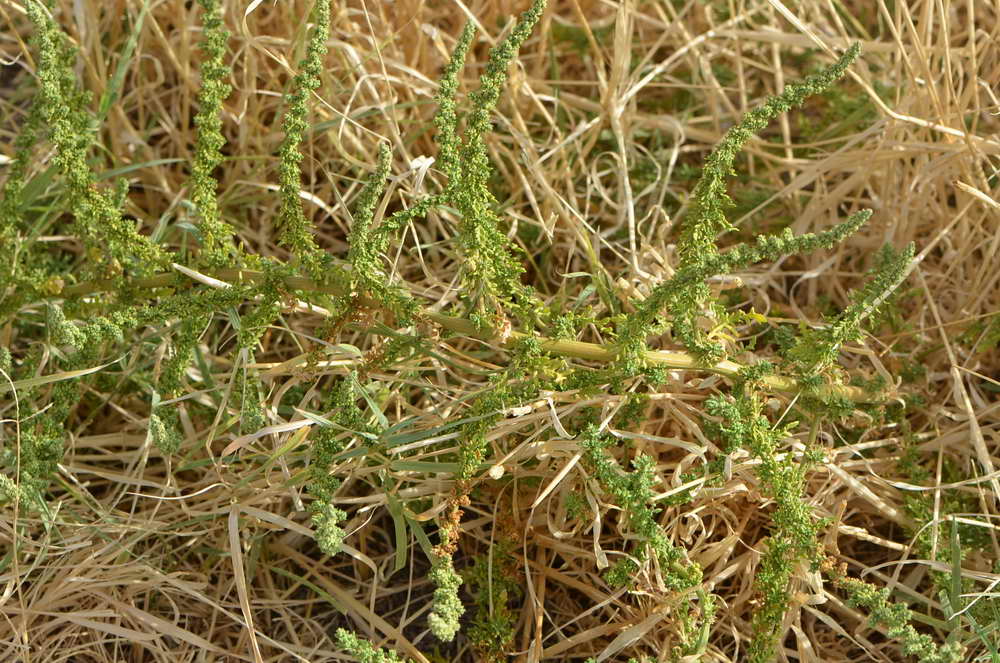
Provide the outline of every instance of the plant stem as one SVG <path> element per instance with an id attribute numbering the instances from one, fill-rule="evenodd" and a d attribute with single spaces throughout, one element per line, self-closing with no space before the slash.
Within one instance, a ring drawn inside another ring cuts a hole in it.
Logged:
<path id="1" fill-rule="evenodd" d="M 643 357 L 647 364 L 676 369 L 698 370 L 736 379 L 743 365 L 725 359 L 708 366 L 699 363 L 693 355 L 687 352 L 660 350 L 645 350 Z M 599 362 L 613 362 L 618 356 L 618 349 L 615 345 L 537 337 L 542 349 L 555 355 Z M 467 319 L 436 312 L 424 311 L 420 315 L 450 331 L 487 340 L 500 340 L 499 336 L 489 331 L 483 332 Z M 872 394 L 859 387 L 844 385 L 829 385 L 820 389 L 818 395 L 825 397 L 843 397 L 859 403 L 878 403 L 891 399 L 892 393 Z M 342 296 L 348 294 L 338 284 L 322 285 L 307 277 L 291 276 L 284 278 L 284 284 L 290 289 Z M 261 271 L 241 269 L 218 269 L 208 275 L 223 282 L 250 283 L 264 283 L 265 276 Z M 110 280 L 95 280 L 65 287 L 57 296 L 66 297 L 88 295 L 114 288 L 119 285 Z M 181 277 L 178 273 L 163 273 L 136 279 L 131 284 L 139 289 L 152 289 L 176 285 Z M 798 392 L 802 387 L 795 378 L 772 375 L 763 377 L 764 384 L 771 389 L 783 392 Z M 503 341 L 503 345 L 510 345 L 530 335 L 512 330 Z M 359 302 L 376 308 L 378 303 L 362 297 Z"/>

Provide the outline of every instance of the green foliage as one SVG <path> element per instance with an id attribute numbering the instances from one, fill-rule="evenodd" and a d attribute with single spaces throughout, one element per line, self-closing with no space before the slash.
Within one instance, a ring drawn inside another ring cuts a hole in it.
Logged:
<path id="1" fill-rule="evenodd" d="M 374 429 L 368 425 L 366 416 L 357 403 L 358 396 L 356 392 L 357 376 L 353 373 L 345 378 L 339 378 L 329 390 L 323 409 L 331 418 L 331 425 L 322 427 L 313 436 L 312 462 L 309 470 L 310 478 L 308 489 L 314 499 L 310 507 L 313 523 L 316 527 L 316 540 L 321 550 L 331 556 L 340 552 L 345 534 L 339 524 L 348 517 L 345 512 L 333 506 L 332 502 L 341 482 L 333 474 L 335 457 L 346 448 L 342 438 L 345 430 L 355 435 L 371 433 Z"/>
<path id="2" fill-rule="evenodd" d="M 687 559 L 685 551 L 671 542 L 656 517 L 661 510 L 650 506 L 654 495 L 653 487 L 657 482 L 653 458 L 642 453 L 633 458 L 631 473 L 623 470 L 608 451 L 614 443 L 612 437 L 591 420 L 578 435 L 586 463 L 603 489 L 614 499 L 628 519 L 628 524 L 642 543 L 640 548 L 610 567 L 605 573 L 605 580 L 613 587 L 631 586 L 639 569 L 637 565 L 655 557 L 663 576 L 663 583 L 670 590 L 677 592 L 678 605 L 675 610 L 681 631 L 681 640 L 673 652 L 675 659 L 704 655 L 716 610 L 716 599 L 701 588 L 703 574 L 699 565 Z M 643 399 L 635 398 L 635 407 L 644 407 Z M 593 421 L 597 413 L 592 411 L 583 415 Z M 622 418 L 627 422 L 633 415 L 626 411 Z M 691 599 L 692 592 L 698 599 L 697 606 Z"/>
<path id="3" fill-rule="evenodd" d="M 869 623 L 874 628 L 885 624 L 887 636 L 901 641 L 904 655 L 916 657 L 921 663 L 956 663 L 965 660 L 963 649 L 959 644 L 954 642 L 938 646 L 929 635 L 919 633 L 910 623 L 912 613 L 906 606 L 891 600 L 889 590 L 885 588 L 880 589 L 866 582 L 841 576 L 836 582 L 848 594 L 849 604 L 866 609 L 870 615 Z"/>
<path id="4" fill-rule="evenodd" d="M 672 654 L 675 660 L 699 660 L 705 653 L 718 608 L 716 597 L 700 589 L 697 593 L 700 604 L 700 610 L 688 604 L 687 609 L 679 612 L 681 632 L 680 644 L 674 647 Z"/>
<path id="5" fill-rule="evenodd" d="M 169 457 L 178 451 L 182 443 L 183 439 L 179 431 L 176 412 L 171 410 L 163 416 L 155 413 L 150 415 L 149 422 L 150 435 L 154 444 L 165 456 Z"/>
<path id="6" fill-rule="evenodd" d="M 504 232 L 496 211 L 497 203 L 487 184 L 492 171 L 484 138 L 490 127 L 490 116 L 496 105 L 507 76 L 507 69 L 544 10 L 547 0 L 535 0 L 505 39 L 491 50 L 485 73 L 481 76 L 480 86 L 471 96 L 472 107 L 466 127 L 464 145 L 457 135 L 457 117 L 454 104 L 455 78 L 472 36 L 470 27 L 463 31 L 447 69 L 439 97 L 441 105 L 435 123 L 438 128 L 442 166 L 449 180 L 441 202 L 453 206 L 460 214 L 458 244 L 465 256 L 468 273 L 467 291 L 474 314 L 487 327 L 504 325 L 503 311 L 511 310 L 525 323 L 532 322 L 542 308 L 531 289 L 519 281 L 524 270 Z"/>
<path id="7" fill-rule="evenodd" d="M 182 391 L 184 373 L 192 361 L 195 347 L 201 334 L 209 324 L 211 316 L 207 314 L 202 314 L 179 320 L 178 329 L 173 337 L 174 355 L 164 362 L 158 385 L 159 391 L 169 398 L 177 397 Z"/>
<path id="8" fill-rule="evenodd" d="M 795 365 L 803 376 L 816 376 L 834 364 L 843 343 L 861 339 L 861 322 L 877 310 L 904 280 L 913 257 L 914 248 L 912 243 L 898 253 L 886 244 L 878 254 L 876 264 L 867 283 L 853 294 L 850 306 L 828 326 L 818 329 L 811 329 L 800 335 L 796 343 L 785 355 Z"/>
<path id="9" fill-rule="evenodd" d="M 748 651 L 748 660 L 762 663 L 773 660 L 775 646 L 783 635 L 780 629 L 789 600 L 789 582 L 796 567 L 802 562 L 809 563 L 813 568 L 828 567 L 819 544 L 819 535 L 825 523 L 815 518 L 805 499 L 805 482 L 810 464 L 822 460 L 823 454 L 818 450 L 807 450 L 802 462 L 796 462 L 790 453 L 779 459 L 779 444 L 798 424 L 793 422 L 777 429 L 763 415 L 756 383 L 774 367 L 764 366 L 743 371 L 743 381 L 737 385 L 732 398 L 712 397 L 706 401 L 706 412 L 723 420 L 717 427 L 727 453 L 743 448 L 759 461 L 756 470 L 776 506 L 772 518 L 774 526 L 754 582 L 762 601 L 752 620 L 753 640 Z M 962 660 L 960 647 L 954 643 L 938 647 L 929 636 L 920 634 L 909 624 L 910 612 L 904 605 L 891 603 L 888 590 L 878 590 L 870 584 L 848 578 L 835 572 L 836 582 L 849 594 L 852 604 L 869 609 L 872 624 L 885 623 L 888 627 L 887 635 L 902 642 L 904 652 L 928 663 Z"/>
<path id="10" fill-rule="evenodd" d="M 0 474 L 0 503 L 13 502 L 22 502 L 26 500 L 27 496 L 22 488 L 16 484 L 6 474 Z"/>
<path id="11" fill-rule="evenodd" d="M 755 468 L 769 496 L 775 500 L 776 508 L 772 516 L 774 527 L 755 580 L 756 588 L 762 598 L 761 605 L 754 615 L 752 625 L 754 636 L 748 655 L 750 661 L 757 663 L 773 660 L 774 648 L 782 634 L 780 628 L 788 603 L 788 584 L 795 566 L 800 560 L 814 560 L 818 554 L 818 535 L 822 524 L 812 516 L 812 510 L 805 500 L 806 465 L 793 461 L 790 454 L 779 460 L 780 443 L 798 423 L 794 422 L 775 429 L 762 413 L 760 400 L 749 388 L 772 368 L 765 365 L 744 373 L 745 382 L 737 389 L 735 398 L 711 397 L 705 403 L 706 412 L 723 420 L 718 428 L 726 453 L 732 453 L 739 449 L 746 449 L 761 463 Z"/>
<path id="12" fill-rule="evenodd" d="M 395 314 L 399 322 L 407 325 L 416 311 L 417 303 L 401 289 L 392 287 L 387 276 L 380 265 L 381 255 L 386 249 L 392 230 L 405 224 L 411 217 L 422 215 L 433 201 L 428 199 L 401 213 L 395 214 L 377 228 L 373 228 L 374 210 L 384 190 L 384 183 L 390 172 L 391 154 L 387 146 L 380 144 L 377 167 L 359 196 L 355 206 L 348 259 L 352 266 L 352 293 L 366 293 Z"/>
<path id="13" fill-rule="evenodd" d="M 439 150 L 437 161 L 442 172 L 446 174 L 450 182 L 460 182 L 462 165 L 459 154 L 462 142 L 458 135 L 458 118 L 456 97 L 459 83 L 458 76 L 462 68 L 476 30 L 472 23 L 466 23 L 457 41 L 451 56 L 442 74 L 436 99 L 438 107 L 434 120 L 438 133 L 435 139 Z"/>
<path id="14" fill-rule="evenodd" d="M 31 109 L 14 143 L 14 157 L 8 165 L 0 203 L 0 320 L 4 320 L 26 302 L 44 295 L 57 293 L 62 287 L 62 279 L 50 278 L 42 266 L 43 260 L 24 236 L 30 232 L 23 216 L 23 193 L 33 154 L 33 148 L 40 133 L 43 118 L 41 105 L 35 104 Z"/>
<path id="15" fill-rule="evenodd" d="M 265 426 L 265 419 L 261 401 L 261 386 L 259 378 L 254 371 L 245 365 L 239 369 L 237 378 L 236 395 L 240 409 L 240 419 L 239 428 L 240 434 L 252 434 Z M 253 363 L 253 353 L 245 353 L 245 364 Z"/>
<path id="16" fill-rule="evenodd" d="M 515 633 L 516 614 L 510 608 L 508 604 L 519 599 L 523 592 L 516 561 L 512 554 L 512 543 L 508 540 L 501 540 L 494 544 L 488 554 L 477 556 L 471 569 L 464 574 L 466 584 L 475 601 L 475 611 L 467 634 L 481 661 L 488 663 L 499 663 L 507 660 L 506 653 L 512 644 Z"/>
<path id="17" fill-rule="evenodd" d="M 350 236 L 348 259 L 352 266 L 357 280 L 367 287 L 381 286 L 381 280 L 372 274 L 381 275 L 381 269 L 379 265 L 379 256 L 374 247 L 371 236 L 374 211 L 379 199 L 383 192 L 385 180 L 390 174 L 391 154 L 386 144 L 380 144 L 378 163 L 376 169 L 359 196 L 354 208 L 354 218 Z"/>
<path id="18" fill-rule="evenodd" d="M 764 260 L 773 260 L 783 255 L 809 252 L 823 248 L 830 248 L 858 230 L 872 215 L 868 209 L 854 214 L 845 221 L 826 231 L 793 236 L 787 227 L 780 235 L 758 237 L 754 244 L 740 244 L 724 252 L 707 255 L 702 261 L 678 269 L 672 277 L 657 286 L 647 298 L 637 305 L 636 311 L 625 320 L 619 336 L 619 362 L 625 375 L 636 374 L 642 367 L 641 356 L 644 349 L 646 336 L 657 329 L 654 323 L 659 312 L 665 307 L 675 312 L 670 323 L 678 337 L 695 341 L 687 347 L 698 357 L 707 362 L 719 354 L 700 340 L 704 333 L 697 330 L 694 314 L 703 293 L 701 287 L 709 277 L 728 273 Z"/>
<path id="19" fill-rule="evenodd" d="M 587 502 L 579 492 L 570 492 L 565 495 L 564 502 L 567 516 L 572 519 L 583 519 L 587 510 Z"/>
<path id="20" fill-rule="evenodd" d="M 346 533 L 340 525 L 347 517 L 347 513 L 326 502 L 316 500 L 310 506 L 311 520 L 315 528 L 315 539 L 320 549 L 327 555 L 335 555 L 341 551 Z"/>
<path id="21" fill-rule="evenodd" d="M 65 348 L 67 355 L 61 366 L 66 370 L 81 369 L 97 361 L 106 346 L 119 347 L 136 328 L 161 324 L 170 319 L 198 319 L 210 312 L 237 305 L 252 295 L 249 288 L 233 287 L 226 289 L 214 289 L 186 294 L 177 294 L 161 298 L 156 306 L 123 306 L 83 322 L 68 320 L 60 306 L 48 306 L 47 325 L 52 343 Z M 31 420 L 32 426 L 22 432 L 22 456 L 19 473 L 22 483 L 40 491 L 55 471 L 62 456 L 66 422 L 73 407 L 78 403 L 81 386 L 80 381 L 60 381 L 53 387 L 47 407 Z M 166 451 L 177 446 L 178 434 L 174 416 L 167 409 L 150 420 L 154 442 Z"/>
<path id="22" fill-rule="evenodd" d="M 229 93 L 225 60 L 228 39 L 217 0 L 205 0 L 197 142 L 190 185 L 203 245 L 196 267 L 230 274 L 218 289 L 159 274 L 147 288 L 124 277 L 146 277 L 180 259 L 142 235 L 121 213 L 128 185 L 101 190 L 88 162 L 93 132 L 88 96 L 77 87 L 70 44 L 38 0 L 26 0 L 25 9 L 36 30 L 39 87 L 36 102 L 17 141 L 0 205 L 0 315 L 4 323 L 31 303 L 60 295 L 64 303 L 45 306 L 47 339 L 15 363 L 8 349 L 0 347 L 0 367 L 16 380 L 31 380 L 46 361 L 46 371 L 83 371 L 143 344 L 147 327 L 168 354 L 151 369 L 137 369 L 132 381 L 151 394 L 149 440 L 168 457 L 184 443 L 178 408 L 159 400 L 183 399 L 202 333 L 224 313 L 235 330 L 229 404 L 239 410 L 238 433 L 251 434 L 265 427 L 264 386 L 252 365 L 262 339 L 289 304 L 307 291 L 328 297 L 335 314 L 321 337 L 362 319 L 361 313 L 378 308 L 393 314 L 392 324 L 365 324 L 365 329 L 391 338 L 366 356 L 359 371 L 335 378 L 326 386 L 304 473 L 317 546 L 329 556 L 342 551 L 348 514 L 335 506 L 348 439 L 365 438 L 355 462 L 368 463 L 385 453 L 384 437 L 394 433 L 373 398 L 367 375 L 419 354 L 440 359 L 415 323 L 436 323 L 465 335 L 490 336 L 510 354 L 505 369 L 494 371 L 455 421 L 444 423 L 457 430 L 458 452 L 447 461 L 456 482 L 440 525 L 440 546 L 430 550 L 433 594 L 428 626 L 438 640 L 453 641 L 465 609 L 458 595 L 463 579 L 454 568 L 462 511 L 490 453 L 491 435 L 509 412 L 548 391 L 580 389 L 580 395 L 628 394 L 614 426 L 639 427 L 647 416 L 649 398 L 630 389 L 667 383 L 666 367 L 644 365 L 646 337 L 669 327 L 697 360 L 712 364 L 726 353 L 703 329 L 699 317 L 712 312 L 722 326 L 745 322 L 756 314 L 725 316 L 722 302 L 712 299 L 706 280 L 766 260 L 835 246 L 866 223 L 871 212 L 861 211 L 827 231 L 795 237 L 787 230 L 720 251 L 717 238 L 733 228 L 725 213 L 734 204 L 725 191 L 738 151 L 772 118 L 832 84 L 859 53 L 853 46 L 836 64 L 771 98 L 729 131 L 703 167 L 680 238 L 678 268 L 627 316 L 610 293 L 602 300 L 613 313 L 599 319 L 579 300 L 570 311 L 543 307 L 533 290 L 520 282 L 525 267 L 506 234 L 490 184 L 492 171 L 485 139 L 511 64 L 545 9 L 545 0 L 536 0 L 499 45 L 492 49 L 478 89 L 471 94 L 463 138 L 459 136 L 458 79 L 475 34 L 471 23 L 463 29 L 442 76 L 434 124 L 445 188 L 383 218 L 375 218 L 392 165 L 390 149 L 381 145 L 374 170 L 355 203 L 346 267 L 318 247 L 301 204 L 300 147 L 307 133 L 308 98 L 319 87 L 330 24 L 330 4 L 320 0 L 313 6 L 313 30 L 287 99 L 279 168 L 279 242 L 293 252 L 292 265 L 239 252 L 232 227 L 222 217 L 214 172 L 222 162 L 221 106 Z M 824 454 L 811 446 L 801 461 L 785 450 L 798 422 L 773 426 L 763 413 L 763 395 L 775 367 L 762 361 L 743 370 L 731 396 L 714 395 L 704 404 L 727 455 L 745 449 L 752 457 L 766 495 L 774 501 L 773 524 L 756 581 L 761 606 L 754 616 L 750 661 L 771 661 L 788 601 L 789 583 L 800 564 L 819 564 L 822 521 L 814 516 L 806 498 L 808 471 Z M 590 411 L 577 436 L 586 468 L 623 513 L 622 529 L 630 529 L 639 543 L 604 575 L 610 585 L 627 586 L 644 565 L 658 570 L 670 591 L 679 631 L 674 657 L 696 659 L 706 653 L 717 601 L 702 588 L 702 571 L 660 525 L 661 510 L 692 498 L 690 491 L 655 507 L 656 459 L 619 444 Z M 396 232 L 435 209 L 459 213 L 456 245 L 463 256 L 465 320 L 422 310 L 404 286 L 392 284 L 382 261 Z M 84 379 L 64 379 L 41 390 L 30 386 L 20 394 L 25 403 L 46 399 L 44 407 L 25 407 L 17 464 L 4 453 L 0 499 L 44 507 L 47 488 L 62 459 L 74 410 L 86 395 Z M 48 131 L 75 231 L 84 242 L 83 273 L 113 282 L 107 301 L 85 301 L 64 291 L 77 266 L 58 262 L 31 244 L 24 194 L 34 145 Z M 913 247 L 898 253 L 883 249 L 870 279 L 840 316 L 819 330 L 773 329 L 772 337 L 800 379 L 793 386 L 807 393 L 823 386 L 843 344 L 857 338 L 862 324 L 903 280 Z M 511 557 L 499 546 L 466 573 L 466 583 L 477 605 L 468 634 L 484 659 L 501 660 L 514 634 L 515 617 L 508 604 L 520 594 Z M 840 578 L 840 586 L 925 662 L 956 660 L 954 646 L 939 647 L 908 625 L 909 612 L 866 583 Z M 602 334 L 617 329 L 618 361 L 609 368 L 572 367 L 555 354 L 571 355 L 578 336 L 592 325 Z M 336 634 L 341 647 L 363 662 L 400 661 L 341 628 Z M 855 406 L 843 396 L 826 400 L 818 416 L 839 415 Z M 583 517 L 588 505 L 574 492 L 565 501 L 570 517 Z M 29 310 L 13 324 L 43 328 Z M 233 276 L 234 267 L 254 268 L 256 277 Z M 553 339 L 534 334 L 543 323 L 551 327 Z M 707 472 L 717 472 L 727 459 L 715 458 Z"/>
<path id="23" fill-rule="evenodd" d="M 579 437 L 587 461 L 599 483 L 614 499 L 628 516 L 628 524 L 644 544 L 633 556 L 642 563 L 650 555 L 655 556 L 666 574 L 664 580 L 668 588 L 681 591 L 696 585 L 702 581 L 701 571 L 697 564 L 686 560 L 683 550 L 672 544 L 655 518 L 659 510 L 649 506 L 653 493 L 652 488 L 656 481 L 652 458 L 643 453 L 632 460 L 632 472 L 624 472 L 607 450 L 613 439 L 610 435 L 602 432 L 596 424 L 591 423 L 586 426 Z M 635 568 L 630 560 L 612 568 L 606 577 L 611 585 L 621 585 L 630 580 Z"/>
<path id="24" fill-rule="evenodd" d="M 975 354 L 985 353 L 995 349 L 1000 345 L 1000 313 L 995 313 L 973 323 L 959 335 L 957 340 L 971 348 Z"/>

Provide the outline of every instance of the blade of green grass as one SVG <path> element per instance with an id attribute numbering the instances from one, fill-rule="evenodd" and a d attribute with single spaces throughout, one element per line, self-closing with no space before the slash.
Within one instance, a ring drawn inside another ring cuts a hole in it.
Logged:
<path id="1" fill-rule="evenodd" d="M 142 7 L 127 41 L 121 53 L 117 67 L 102 97 L 96 119 L 97 125 L 100 126 L 104 121 L 112 105 L 116 101 L 129 65 L 132 59 L 149 7 L 149 0 L 144 0 Z"/>

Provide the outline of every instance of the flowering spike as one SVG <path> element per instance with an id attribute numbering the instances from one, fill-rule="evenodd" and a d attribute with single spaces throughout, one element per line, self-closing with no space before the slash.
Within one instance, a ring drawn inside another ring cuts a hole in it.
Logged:
<path id="1" fill-rule="evenodd" d="M 476 320 L 504 324 L 504 306 L 512 307 L 524 323 L 529 323 L 541 307 L 531 288 L 522 284 L 519 278 L 525 269 L 516 258 L 516 250 L 501 229 L 501 222 L 496 212 L 497 202 L 487 186 L 492 171 L 484 138 L 490 127 L 490 116 L 499 99 L 501 89 L 507 79 L 507 68 L 545 9 L 546 0 L 535 0 L 506 38 L 491 50 L 485 73 L 481 77 L 480 86 L 471 96 L 472 106 L 464 144 L 458 155 L 458 163 L 454 161 L 458 142 L 454 134 L 453 113 L 447 103 L 438 123 L 445 167 L 450 177 L 444 200 L 462 213 L 459 225 L 459 245 L 467 259 L 466 267 L 471 281 L 468 291 L 486 294 L 485 300 L 476 295 Z M 455 55 L 464 54 L 465 42 L 471 35 L 468 27 L 460 39 Z M 453 57 L 448 70 L 457 72 L 457 57 Z M 450 80 L 441 95 L 450 97 L 452 85 Z"/>
<path id="2" fill-rule="evenodd" d="M 450 59 L 442 75 L 438 94 L 436 98 L 438 109 L 433 120 L 438 132 L 436 140 L 439 148 L 438 161 L 442 170 L 448 177 L 450 182 L 457 182 L 459 178 L 459 152 L 461 141 L 457 134 L 456 96 L 458 85 L 458 75 L 464 63 L 475 32 L 475 26 L 471 22 L 466 24 L 456 43 Z"/>
<path id="3" fill-rule="evenodd" d="M 277 223 L 279 230 L 279 243 L 289 249 L 313 278 L 321 279 L 323 275 L 323 252 L 317 246 L 310 229 L 311 224 L 306 220 L 299 194 L 301 187 L 301 176 L 300 163 L 303 158 L 299 148 L 307 128 L 308 100 L 311 93 L 320 86 L 320 78 L 323 68 L 323 59 L 327 51 L 326 41 L 330 30 L 330 0 L 318 0 L 313 9 L 314 26 L 307 48 L 307 53 L 299 65 L 300 71 L 293 79 L 291 92 L 286 95 L 287 108 L 282 124 L 285 137 L 279 150 L 279 172 L 281 203 Z"/>
<path id="4" fill-rule="evenodd" d="M 726 178 L 733 174 L 733 164 L 736 156 L 745 144 L 774 118 L 801 104 L 810 96 L 823 92 L 845 73 L 848 66 L 860 55 L 860 44 L 855 43 L 847 49 L 838 61 L 823 71 L 809 76 L 801 82 L 788 84 L 780 94 L 771 97 L 762 105 L 746 113 L 740 122 L 728 130 L 720 142 L 706 159 L 702 174 L 692 193 L 693 207 L 684 223 L 678 247 L 681 266 L 699 263 L 707 255 L 718 253 L 715 241 L 720 234 L 733 229 L 723 211 L 733 204 L 726 191 Z"/>
<path id="5" fill-rule="evenodd" d="M 26 13 L 35 27 L 35 40 L 38 50 L 38 70 L 39 86 L 35 101 L 39 105 L 56 150 L 55 161 L 67 187 L 74 224 L 91 256 L 102 265 L 105 275 L 118 276 L 126 265 L 142 275 L 169 264 L 166 253 L 148 238 L 139 234 L 133 222 L 124 218 L 116 203 L 121 199 L 115 192 L 98 189 L 96 176 L 89 165 L 87 155 L 93 134 L 90 127 L 91 119 L 86 107 L 90 95 L 80 92 L 72 64 L 75 54 L 68 46 L 66 38 L 39 0 L 27 0 L 24 5 Z"/>
<path id="6" fill-rule="evenodd" d="M 787 358 L 796 363 L 804 376 L 817 375 L 833 364 L 843 343 L 859 338 L 861 323 L 884 303 L 905 279 L 914 254 L 914 246 L 912 242 L 898 253 L 887 244 L 878 254 L 869 280 L 862 289 L 853 292 L 851 305 L 836 318 L 832 325 L 818 329 L 811 329 L 799 337 L 796 343 L 787 353 Z"/>
<path id="7" fill-rule="evenodd" d="M 201 85 L 198 97 L 199 109 L 195 119 L 197 129 L 196 150 L 190 179 L 193 200 L 200 223 L 203 260 L 208 267 L 221 268 L 232 264 L 231 255 L 235 249 L 233 242 L 234 228 L 221 219 L 217 195 L 218 183 L 212 172 L 222 163 L 221 149 L 225 143 L 221 118 L 222 104 L 233 88 L 224 80 L 230 72 L 224 61 L 229 33 L 225 28 L 217 0 L 198 0 L 204 11 L 204 38 L 201 45 L 205 58 L 201 64 Z"/>

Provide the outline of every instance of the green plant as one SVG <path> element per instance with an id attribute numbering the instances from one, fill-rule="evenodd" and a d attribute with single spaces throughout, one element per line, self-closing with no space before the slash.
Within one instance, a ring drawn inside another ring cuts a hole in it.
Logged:
<path id="1" fill-rule="evenodd" d="M 120 209 L 127 191 L 127 180 L 119 179 L 111 190 L 99 190 L 94 174 L 87 161 L 87 153 L 93 138 L 90 115 L 85 110 L 91 95 L 78 89 L 76 77 L 71 66 L 75 53 L 68 45 L 64 35 L 40 3 L 27 2 L 25 9 L 34 26 L 39 59 L 39 84 L 36 103 L 56 150 L 55 160 L 67 188 L 68 205 L 73 216 L 73 227 L 82 239 L 89 258 L 86 264 L 88 271 L 108 277 L 120 277 L 127 266 L 134 274 L 142 275 L 167 266 L 167 253 L 148 238 L 139 234 L 133 223 L 123 217 Z"/>
<path id="2" fill-rule="evenodd" d="M 891 601 L 889 589 L 879 589 L 871 584 L 834 573 L 835 583 L 848 594 L 852 604 L 867 609 L 872 624 L 884 624 L 887 628 L 887 635 L 902 642 L 904 655 L 914 656 L 923 663 L 950 663 L 963 660 L 964 653 L 962 647 L 957 643 L 948 643 L 939 647 L 929 635 L 919 633 L 910 623 L 912 613 L 905 605 Z"/>
<path id="3" fill-rule="evenodd" d="M 819 426 L 864 402 L 884 401 L 883 385 L 845 385 L 835 367 L 842 345 L 859 337 L 861 325 L 904 280 L 914 249 L 880 251 L 869 282 L 855 293 L 847 310 L 817 329 L 775 331 L 782 360 L 771 364 L 733 341 L 717 341 L 735 322 L 709 288 L 708 279 L 789 254 L 830 248 L 860 229 L 872 213 L 862 209 L 831 229 L 796 237 L 788 230 L 722 251 L 718 238 L 729 230 L 727 181 L 739 150 L 770 120 L 833 84 L 860 52 L 854 45 L 833 65 L 765 102 L 731 129 L 705 162 L 680 233 L 678 270 L 624 315 L 619 301 L 605 313 L 562 311 L 522 282 L 522 255 L 508 237 L 489 183 L 492 171 L 486 139 L 511 64 L 545 9 L 545 0 L 536 0 L 490 55 L 459 136 L 458 77 L 475 36 L 472 27 L 463 28 L 442 77 L 434 123 L 443 188 L 381 219 L 375 218 L 394 159 L 384 143 L 367 183 L 356 199 L 346 258 L 338 258 L 319 246 L 301 205 L 300 146 L 308 133 L 309 96 L 319 87 L 331 16 L 328 2 L 316 2 L 307 50 L 287 96 L 279 158 L 279 243 L 292 252 L 288 263 L 238 249 L 235 228 L 223 220 L 214 172 L 223 163 L 221 110 L 227 96 L 226 35 L 217 3 L 204 0 L 204 58 L 190 190 L 198 221 L 200 250 L 188 256 L 142 234 L 122 212 L 128 183 L 101 190 L 90 150 L 94 134 L 88 96 L 77 88 L 68 41 L 40 1 L 27 0 L 38 56 L 38 93 L 18 141 L 0 202 L 1 320 L 28 338 L 44 329 L 45 339 L 16 358 L 5 349 L 0 364 L 25 407 L 18 457 L 4 454 L 0 496 L 46 515 L 46 504 L 69 434 L 65 426 L 90 380 L 118 353 L 162 343 L 163 361 L 143 362 L 124 381 L 148 403 L 148 437 L 167 458 L 191 451 L 183 430 L 189 391 L 219 396 L 220 425 L 240 441 L 265 429 L 274 413 L 264 406 L 270 395 L 253 356 L 270 328 L 302 302 L 329 307 L 322 351 L 345 347 L 336 337 L 345 328 L 388 339 L 365 352 L 353 349 L 351 369 L 317 383 L 319 414 L 308 412 L 314 425 L 295 477 L 305 483 L 317 546 L 328 556 L 343 551 L 348 510 L 337 507 L 345 466 L 373 470 L 402 533 L 412 532 L 430 559 L 433 593 L 426 625 L 442 642 L 456 638 L 465 609 L 455 555 L 462 541 L 462 520 L 473 490 L 496 458 L 490 435 L 512 411 L 560 389 L 625 398 L 615 425 L 626 429 L 644 422 L 644 390 L 666 383 L 665 368 L 699 370 L 732 379 L 732 394 L 710 396 L 703 405 L 724 445 L 711 470 L 742 450 L 749 453 L 774 513 L 756 584 L 761 601 L 752 623 L 751 661 L 771 661 L 788 604 L 789 586 L 801 565 L 827 569 L 837 585 L 924 661 L 958 660 L 958 644 L 939 646 L 909 625 L 910 612 L 889 602 L 886 593 L 831 569 L 818 542 L 826 524 L 809 506 L 806 479 L 825 454 L 816 441 Z M 623 512 L 619 525 L 637 540 L 604 575 L 609 585 L 634 587 L 641 570 L 661 579 L 678 626 L 671 653 L 678 659 L 705 655 L 718 602 L 708 590 L 700 568 L 662 523 L 661 513 L 683 502 L 657 504 L 655 457 L 625 449 L 596 410 L 583 410 L 572 438 L 598 491 Z M 486 341 L 505 364 L 475 384 L 433 433 L 387 417 L 371 375 L 393 370 L 391 392 L 417 373 L 408 360 L 454 361 L 437 352 L 435 335 L 448 334 Z M 462 303 L 447 313 L 423 306 L 406 282 L 392 283 L 384 257 L 397 232 L 433 213 L 455 220 L 454 249 L 462 259 Z M 84 244 L 81 256 L 51 255 L 31 237 L 24 195 L 34 145 L 43 133 L 52 143 L 73 233 Z M 433 547 L 384 470 L 395 462 L 415 471 L 449 474 L 452 486 L 438 497 L 438 544 Z M 233 330 L 227 366 L 231 383 L 223 394 L 208 371 L 191 372 L 205 330 L 224 318 Z M 509 640 L 507 609 L 483 615 L 482 595 L 492 596 L 493 574 L 475 566 L 471 589 L 480 596 L 476 635 L 498 658 Z M 765 413 L 764 400 L 771 391 L 792 392 L 809 424 L 807 451 L 797 458 L 787 441 L 800 433 L 798 421 L 772 422 Z M 443 430 L 457 445 L 431 462 L 387 457 L 391 444 L 435 438 Z M 337 635 L 342 648 L 364 661 L 398 661 L 342 629 Z M 645 339 L 668 328 L 686 352 L 650 352 Z M 587 327 L 618 332 L 614 343 L 601 345 L 576 340 Z M 578 495 L 566 507 L 580 515 L 589 507 Z M 304 352 L 305 376 L 322 358 Z M 753 359 L 742 366 L 728 360 L 739 351 Z M 723 334 L 709 335 L 706 320 Z"/>

